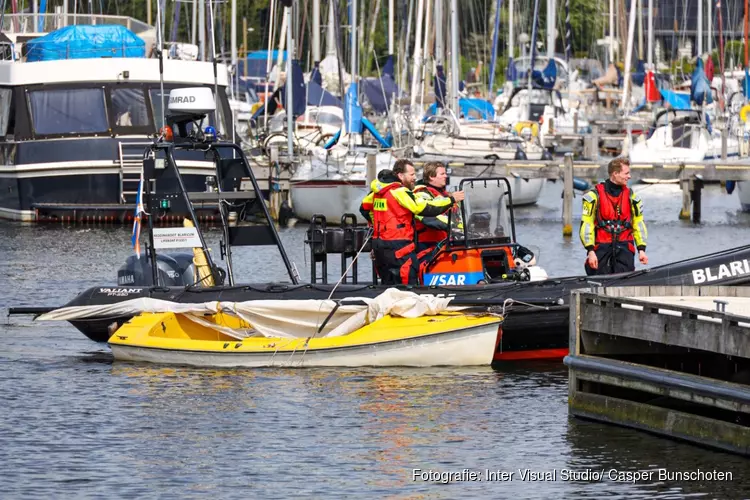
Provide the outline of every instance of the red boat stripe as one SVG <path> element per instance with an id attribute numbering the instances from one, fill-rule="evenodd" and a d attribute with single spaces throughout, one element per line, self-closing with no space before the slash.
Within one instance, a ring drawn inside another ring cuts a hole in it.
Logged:
<path id="1" fill-rule="evenodd" d="M 522 360 L 545 359 L 561 359 L 568 355 L 570 349 L 566 348 L 556 348 L 552 349 L 542 349 L 519 351 L 515 351 L 495 352 L 493 359 L 495 361 L 511 361 Z"/>

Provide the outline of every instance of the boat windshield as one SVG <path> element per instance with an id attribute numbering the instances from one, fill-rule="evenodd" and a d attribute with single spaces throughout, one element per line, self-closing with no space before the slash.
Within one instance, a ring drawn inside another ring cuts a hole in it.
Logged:
<path id="1" fill-rule="evenodd" d="M 461 182 L 460 189 L 464 190 L 466 196 L 463 203 L 465 220 L 463 224 L 464 231 L 460 231 L 460 227 L 456 225 L 458 221 L 453 217 L 451 223 L 453 231 L 454 236 L 462 232 L 468 240 L 479 240 L 503 238 L 509 242 L 513 241 L 512 215 L 510 209 L 509 183 L 504 179 L 498 178 L 466 180 Z"/>

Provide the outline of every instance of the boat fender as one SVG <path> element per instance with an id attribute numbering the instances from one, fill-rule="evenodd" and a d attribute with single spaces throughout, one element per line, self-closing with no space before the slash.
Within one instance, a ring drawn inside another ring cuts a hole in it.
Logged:
<path id="1" fill-rule="evenodd" d="M 725 188 L 727 193 L 728 194 L 732 194 L 736 186 L 736 181 L 730 180 L 726 182 Z"/>
<path id="2" fill-rule="evenodd" d="M 539 126 L 537 123 L 529 121 L 521 121 L 516 123 L 513 128 L 516 133 L 520 136 L 524 129 L 529 128 L 531 131 L 532 138 L 538 136 Z"/>
<path id="3" fill-rule="evenodd" d="M 527 160 L 527 156 L 525 152 L 519 146 L 516 150 L 514 157 L 514 160 Z"/>
<path id="4" fill-rule="evenodd" d="M 741 108 L 739 114 L 740 118 L 743 123 L 746 123 L 748 119 L 748 113 L 750 113 L 750 104 L 747 104 Z"/>
<path id="5" fill-rule="evenodd" d="M 580 178 L 574 177 L 573 181 L 573 185 L 574 189 L 576 189 L 580 191 L 586 191 L 590 189 L 591 185 L 585 180 Z"/>

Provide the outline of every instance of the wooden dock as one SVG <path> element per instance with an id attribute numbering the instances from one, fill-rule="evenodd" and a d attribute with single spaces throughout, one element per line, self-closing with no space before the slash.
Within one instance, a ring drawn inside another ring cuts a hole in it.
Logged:
<path id="1" fill-rule="evenodd" d="M 569 368 L 569 410 L 573 416 L 625 426 L 745 455 L 750 455 L 750 287 L 655 287 L 651 286 L 574 291 L 571 297 L 570 333 L 570 353 L 564 362 Z"/>

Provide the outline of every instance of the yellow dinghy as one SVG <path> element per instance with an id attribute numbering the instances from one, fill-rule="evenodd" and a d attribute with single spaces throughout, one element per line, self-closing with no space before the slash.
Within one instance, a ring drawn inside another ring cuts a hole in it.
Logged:
<path id="1" fill-rule="evenodd" d="M 295 338 L 256 336 L 237 338 L 237 332 L 255 333 L 250 324 L 234 315 L 220 312 L 196 318 L 186 314 L 172 312 L 140 313 L 117 330 L 108 341 L 115 358 L 121 360 L 210 367 L 329 366 L 355 367 L 360 366 L 454 366 L 489 365 L 492 360 L 502 318 L 490 315 L 474 316 L 457 312 L 411 318 L 386 315 L 349 333 L 338 336 Z"/>

